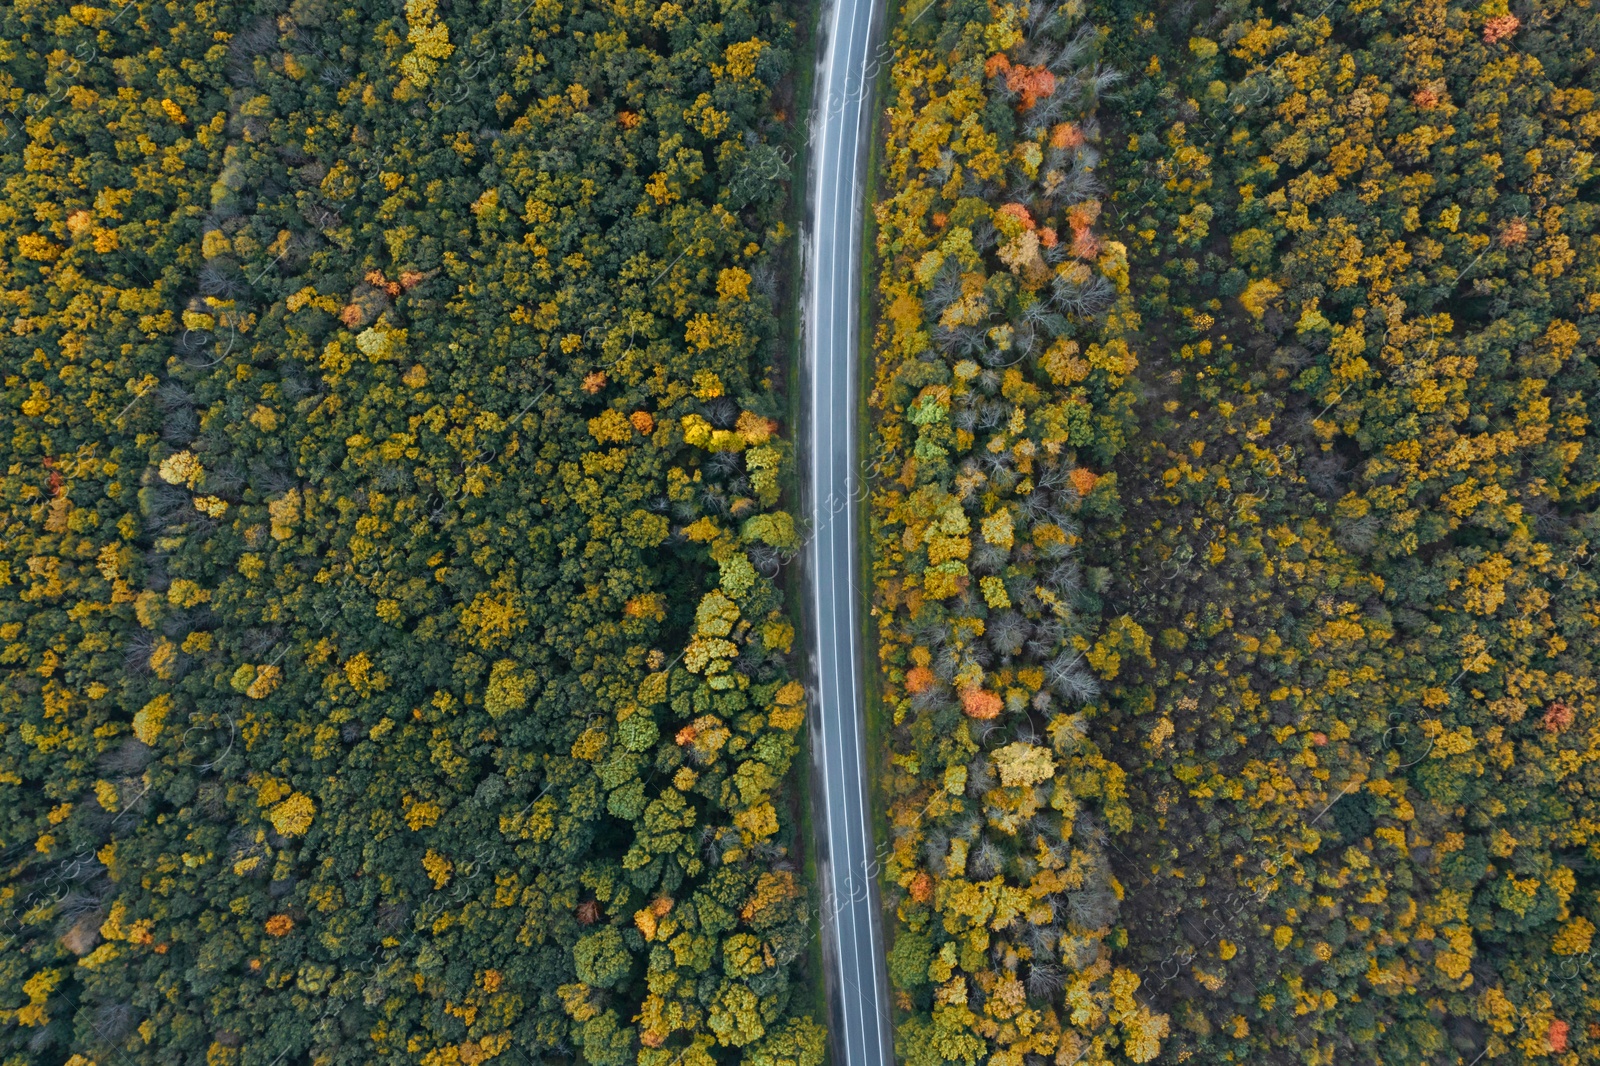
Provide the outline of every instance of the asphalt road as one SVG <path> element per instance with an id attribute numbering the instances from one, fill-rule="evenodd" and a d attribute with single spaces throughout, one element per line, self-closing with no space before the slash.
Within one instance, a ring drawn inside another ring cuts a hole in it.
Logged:
<path id="1" fill-rule="evenodd" d="M 856 444 L 861 228 L 871 116 L 869 56 L 875 35 L 873 0 L 833 0 L 821 23 L 825 49 L 817 78 L 812 130 L 804 368 L 809 378 L 807 459 L 811 539 L 807 562 L 812 591 L 813 678 L 812 747 L 818 857 L 822 886 L 824 960 L 832 1018 L 830 1029 L 833 1066 L 875 1066 L 893 1062 L 881 911 L 866 774 L 857 528 L 857 501 L 863 494 Z"/>

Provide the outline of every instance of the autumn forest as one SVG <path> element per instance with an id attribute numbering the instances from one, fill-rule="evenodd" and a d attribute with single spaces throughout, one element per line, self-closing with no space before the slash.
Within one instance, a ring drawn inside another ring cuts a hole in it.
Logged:
<path id="1" fill-rule="evenodd" d="M 828 831 L 815 806 L 803 409 L 808 155 L 821 16 L 831 5 L 732 0 L 117 0 L 106 6 L 15 0 L 0 10 L 0 1066 L 478 1066 L 858 1066 L 830 1034 L 829 905 L 816 874 Z M 1600 14 L 1589 1 L 887 0 L 863 172 L 859 452 L 866 743 L 893 1058 L 908 1065 L 1600 1063 L 1600 459 L 1586 432 L 1600 394 Z"/>

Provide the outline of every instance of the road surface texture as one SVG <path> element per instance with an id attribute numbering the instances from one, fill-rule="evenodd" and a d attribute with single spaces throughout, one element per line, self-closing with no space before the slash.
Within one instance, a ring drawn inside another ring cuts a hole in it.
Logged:
<path id="1" fill-rule="evenodd" d="M 856 506 L 863 489 L 856 453 L 860 255 L 873 70 L 868 69 L 875 17 L 873 0 L 832 0 L 820 26 L 825 45 L 813 112 L 805 338 L 806 372 L 810 375 L 808 504 L 812 529 L 808 564 L 812 586 L 815 698 L 813 712 L 814 793 L 820 796 L 817 846 L 822 888 L 824 960 L 832 1014 L 831 1037 L 833 1066 L 878 1066 L 893 1062 L 883 932 L 866 770 Z"/>

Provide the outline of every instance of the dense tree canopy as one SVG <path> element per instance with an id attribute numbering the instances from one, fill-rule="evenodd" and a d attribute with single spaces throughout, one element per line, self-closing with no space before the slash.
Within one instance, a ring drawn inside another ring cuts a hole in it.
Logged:
<path id="1" fill-rule="evenodd" d="M 1376 0 L 1348 5 L 1213 3 L 980 4 L 949 0 L 903 10 L 882 169 L 875 436 L 884 468 L 874 511 L 880 645 L 894 750 L 886 781 L 902 892 L 890 971 L 902 993 L 904 1055 L 1056 1054 L 1069 1043 L 1017 1011 L 1062 1018 L 1097 955 L 1077 953 L 1078 926 L 1100 929 L 1102 974 L 1132 991 L 1119 1009 L 1152 1021 L 1121 1036 L 1120 1054 L 1182 1062 L 1596 1061 L 1600 1047 L 1593 934 L 1600 917 L 1600 792 L 1594 520 L 1599 473 L 1588 437 L 1600 284 L 1594 178 L 1597 23 L 1590 6 Z M 969 885 L 1043 885 L 1058 833 L 1120 898 L 1086 924 L 1079 894 L 1022 898 L 968 942 Z M 1097 811 L 1110 835 L 1064 834 L 1048 807 L 1063 776 L 1075 791 L 1066 811 Z M 1095 1062 L 1119 1042 L 1085 1010 L 1071 1051 Z M 1123 77 L 1091 113 L 1087 93 L 1095 51 Z M 1095 29 L 1063 37 L 1078 17 Z"/>
<path id="2" fill-rule="evenodd" d="M 931 19 L 910 15 L 897 33 L 876 217 L 880 272 L 873 411 L 875 489 L 871 501 L 876 609 L 889 736 L 886 789 L 893 847 L 887 892 L 897 918 L 889 966 L 902 1016 L 896 1050 L 909 1063 L 1105 1060 L 1114 1048 L 1138 1063 L 1155 1057 L 1169 1021 L 1137 998 L 1138 975 L 1113 963 L 1111 936 L 1125 889 L 1112 870 L 1105 832 L 1129 827 L 1122 771 L 1089 739 L 1086 711 L 1123 660 L 1149 656 L 1150 638 L 1131 617 L 1103 618 L 1095 600 L 1109 574 L 1079 566 L 1084 527 L 1115 501 L 1115 477 L 1096 474 L 1127 436 L 1128 376 L 1138 364 L 1126 338 L 1138 326 L 1124 247 L 1099 232 L 1097 93 L 1113 80 L 1096 65 L 1097 36 L 1066 10 L 950 3 Z"/>
<path id="3" fill-rule="evenodd" d="M 787 175 L 781 167 L 794 13 L 744 0 L 660 4 L 540 0 L 523 7 L 455 3 L 150 4 L 113 8 L 24 3 L 0 11 L 0 288 L 4 294 L 0 588 L 0 1062 L 475 1063 L 498 1057 L 582 1057 L 593 1064 L 819 1063 L 822 1033 L 793 982 L 812 928 L 786 788 L 806 704 L 786 665 L 794 636 L 773 577 L 797 534 L 779 499 L 791 453 L 780 420 Z"/>
<path id="4" fill-rule="evenodd" d="M 1592 196 L 1595 15 L 1585 5 L 1547 5 L 1536 12 L 1390 0 L 1318 11 L 1318 5 L 1105 6 L 1117 63 L 1133 72 L 1108 163 L 1148 331 L 1141 406 L 1149 433 L 1119 461 L 1125 516 L 1087 546 L 1096 558 L 1120 561 L 1109 599 L 1151 629 L 1157 651 L 1112 694 L 1104 724 L 1134 792 L 1138 902 L 1129 931 L 1139 965 L 1159 970 L 1185 1046 L 1204 1058 L 1469 1062 L 1478 1057 L 1593 1062 L 1600 1039 L 1590 938 L 1600 913 L 1600 767 L 1595 764 L 1597 635 L 1591 562 L 1598 469 L 1588 438 L 1600 280 Z"/>
<path id="5" fill-rule="evenodd" d="M 597 1066 L 821 1063 L 793 779 L 807 707 L 778 576 L 803 535 L 783 496 L 793 459 L 784 414 L 792 71 L 806 13 L 752 0 L 177 4 L 17 4 L 0 10 L 0 526 L 0 1064 L 589 1062 Z M 911 1064 L 1600 1061 L 1600 777 L 1597 459 L 1587 439 L 1600 305 L 1596 19 L 1588 4 L 1366 0 L 1350 3 L 913 0 L 895 14 L 875 162 L 868 511 L 897 1054 Z"/>

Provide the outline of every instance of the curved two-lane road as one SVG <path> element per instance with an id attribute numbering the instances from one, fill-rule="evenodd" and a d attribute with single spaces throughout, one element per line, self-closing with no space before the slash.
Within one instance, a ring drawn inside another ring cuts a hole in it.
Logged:
<path id="1" fill-rule="evenodd" d="M 808 560 L 811 584 L 815 698 L 812 719 L 819 864 L 822 883 L 822 934 L 832 1017 L 831 1036 L 834 1066 L 882 1066 L 893 1061 L 876 857 L 867 787 L 858 590 L 857 501 L 863 493 L 856 452 L 858 298 L 867 141 L 871 130 L 870 100 L 875 63 L 869 68 L 875 17 L 873 0 L 832 0 L 821 25 L 825 46 L 818 75 L 811 133 L 810 229 L 807 251 L 807 301 L 804 320 L 806 372 L 809 376 L 807 504 L 813 529 Z"/>

